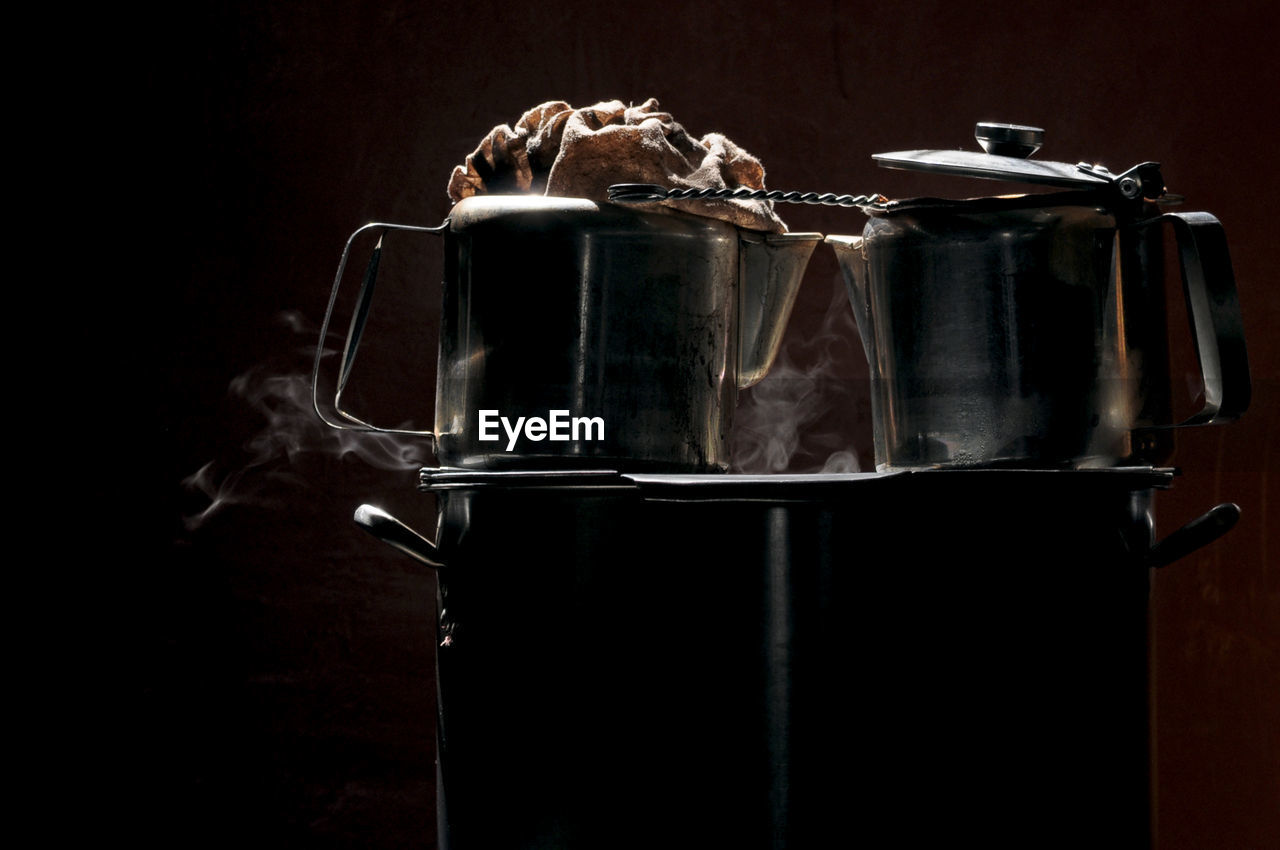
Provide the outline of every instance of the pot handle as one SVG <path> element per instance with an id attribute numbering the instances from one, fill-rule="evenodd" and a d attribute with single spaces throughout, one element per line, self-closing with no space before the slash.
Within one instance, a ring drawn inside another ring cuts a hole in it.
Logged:
<path id="1" fill-rule="evenodd" d="M 372 505 L 364 504 L 357 508 L 353 518 L 356 523 L 377 538 L 422 564 L 435 569 L 443 568 L 444 564 L 440 559 L 437 548 L 433 543 L 382 509 Z"/>
<path id="2" fill-rule="evenodd" d="M 1251 396 L 1251 383 L 1238 296 L 1224 231 L 1218 219 L 1206 212 L 1166 213 L 1157 220 L 1171 222 L 1175 230 L 1181 263 L 1181 274 L 1193 340 L 1204 383 L 1204 405 L 1200 411 L 1173 427 L 1228 422 L 1238 418 L 1248 407 Z"/>
<path id="3" fill-rule="evenodd" d="M 1235 526 L 1241 514 L 1239 506 L 1233 503 L 1224 503 L 1218 505 L 1199 517 L 1191 521 L 1151 547 L 1146 556 L 1147 566 L 1154 568 L 1164 567 L 1207 545 L 1225 534 Z"/>
<path id="4" fill-rule="evenodd" d="M 434 443 L 434 432 L 385 428 L 365 422 L 342 409 L 342 395 L 348 381 L 371 305 L 382 248 L 383 237 L 388 230 L 394 230 L 441 235 L 451 223 L 447 220 L 435 228 L 376 222 L 364 225 L 350 235 L 343 250 L 321 328 L 311 377 L 312 399 L 314 409 L 321 420 L 332 428 L 343 430 L 369 431 L 431 438 Z M 366 231 L 379 230 L 378 240 L 373 251 L 361 285 L 344 344 L 338 373 L 337 384 L 332 406 L 334 418 L 323 408 L 318 397 L 319 372 L 329 327 L 351 248 L 355 239 Z"/>

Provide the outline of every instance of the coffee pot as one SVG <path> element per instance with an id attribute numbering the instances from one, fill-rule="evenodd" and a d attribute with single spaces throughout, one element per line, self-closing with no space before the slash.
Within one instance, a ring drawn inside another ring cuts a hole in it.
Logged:
<path id="1" fill-rule="evenodd" d="M 827 236 L 837 252 L 871 372 L 875 454 L 877 469 L 991 466 L 1063 468 L 1160 464 L 1172 453 L 1169 428 L 1231 421 L 1245 411 L 1250 397 L 1250 380 L 1237 293 L 1222 224 L 1207 212 L 1162 212 L 1179 198 L 1168 194 L 1157 163 L 1145 162 L 1116 175 L 1102 166 L 1029 160 L 1043 142 L 1043 129 L 984 122 L 975 133 L 985 151 L 915 150 L 875 155 L 880 166 L 1058 187 L 1059 191 L 957 200 L 922 198 L 863 205 L 870 218 L 861 236 Z M 1203 385 L 1203 406 L 1180 423 L 1172 421 L 1169 339 L 1163 268 L 1165 230 L 1171 228 L 1176 239 L 1186 306 Z"/>
<path id="2" fill-rule="evenodd" d="M 823 236 L 813 233 L 757 233 L 718 219 L 675 212 L 649 212 L 577 198 L 530 196 L 475 196 L 459 201 L 439 228 L 373 223 L 353 233 L 342 256 L 320 337 L 325 339 L 353 240 L 366 231 L 404 230 L 443 237 L 445 258 L 434 430 L 420 432 L 378 428 L 343 410 L 342 396 L 370 306 L 381 239 L 357 300 L 340 365 L 332 413 L 318 399 L 319 353 L 313 373 L 313 402 L 322 419 L 337 428 L 388 431 L 432 438 L 442 466 L 481 469 L 608 469 L 665 472 L 714 472 L 728 469 L 728 438 L 737 391 L 762 379 L 775 357 L 809 257 Z"/>

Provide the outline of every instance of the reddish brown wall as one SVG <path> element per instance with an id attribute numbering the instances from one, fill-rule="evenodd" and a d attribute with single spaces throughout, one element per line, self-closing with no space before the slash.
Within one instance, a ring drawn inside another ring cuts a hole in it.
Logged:
<path id="1" fill-rule="evenodd" d="M 275 373 L 306 371 L 311 330 L 297 335 L 277 318 L 285 310 L 317 325 L 341 245 L 351 229 L 371 219 L 434 225 L 447 213 L 447 173 L 487 130 L 543 100 L 657 99 L 694 133 L 723 132 L 763 159 L 771 188 L 905 195 L 955 189 L 873 168 L 870 153 L 901 148 L 968 146 L 976 119 L 1031 123 L 1048 128 L 1045 158 L 1099 160 L 1114 168 L 1157 158 L 1172 189 L 1224 221 L 1232 247 L 1256 382 L 1254 408 L 1240 424 L 1184 435 L 1174 460 L 1186 473 L 1157 503 L 1163 532 L 1219 501 L 1238 501 L 1244 517 L 1228 538 L 1158 575 L 1153 596 L 1160 850 L 1218 847 L 1262 848 L 1280 832 L 1280 596 L 1276 443 L 1280 428 L 1280 290 L 1274 282 L 1275 139 L 1269 132 L 1278 86 L 1275 6 L 1264 1 L 1007 4 L 825 2 L 751 3 L 710 0 L 681 4 L 582 0 L 536 5 L 476 0 L 465 3 L 221 3 L 148 25 L 159 34 L 137 51 L 143 184 L 162 224 L 140 292 L 162 311 L 142 337 L 154 386 L 137 446 L 148 458 L 139 564 L 125 580 L 130 602 L 118 654 L 136 771 L 156 806 L 148 820 L 183 835 L 217 827 L 234 835 L 250 825 L 275 839 L 327 845 L 412 846 L 431 842 L 429 597 L 426 582 L 348 523 L 354 505 L 372 499 L 429 523 L 429 503 L 412 491 L 413 473 L 376 471 L 357 460 L 308 457 L 251 468 L 237 492 L 260 500 L 219 509 L 195 530 L 180 523 L 209 502 L 178 483 L 208 462 L 218 482 L 249 462 L 243 444 L 263 428 L 262 416 L 226 390 L 232 379 L 262 364 Z M 402 302 L 378 332 L 402 340 L 366 378 L 370 393 L 430 398 L 433 313 L 432 296 L 382 294 Z M 821 253 L 810 270 L 788 339 L 801 342 L 817 333 L 837 284 L 834 260 Z M 825 207 L 781 211 L 797 229 L 858 233 L 861 215 Z M 856 382 L 863 368 L 855 345 L 837 351 L 835 379 Z M 865 410 L 854 431 L 864 465 L 869 460 Z"/>

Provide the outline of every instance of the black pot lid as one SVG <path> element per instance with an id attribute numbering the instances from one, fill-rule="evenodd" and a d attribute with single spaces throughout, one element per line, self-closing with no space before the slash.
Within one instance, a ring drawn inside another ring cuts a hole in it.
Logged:
<path id="1" fill-rule="evenodd" d="M 1120 174 L 1114 174 L 1103 166 L 1085 163 L 1074 164 L 1029 159 L 1044 143 L 1044 129 L 1021 125 L 982 122 L 976 125 L 975 136 L 984 151 L 952 150 L 914 150 L 875 154 L 872 158 L 883 167 L 1088 190 L 1114 190 L 1127 200 L 1168 200 L 1158 163 L 1150 162 L 1140 164 Z"/>

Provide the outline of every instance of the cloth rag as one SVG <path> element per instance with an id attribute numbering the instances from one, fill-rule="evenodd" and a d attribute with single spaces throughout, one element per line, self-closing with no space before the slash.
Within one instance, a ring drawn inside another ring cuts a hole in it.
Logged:
<path id="1" fill-rule="evenodd" d="M 496 126 L 452 174 L 447 190 L 454 203 L 472 195 L 526 193 L 582 198 L 605 203 L 609 186 L 618 183 L 658 184 L 668 188 L 723 189 L 764 189 L 765 171 L 759 160 L 721 134 L 711 132 L 697 141 L 651 98 L 639 106 L 628 106 L 617 100 L 577 109 L 562 101 L 548 101 L 529 110 L 513 125 Z M 780 233 L 788 229 L 768 201 L 741 199 L 663 200 L 660 206 L 692 214 L 717 218 L 749 230 Z"/>

